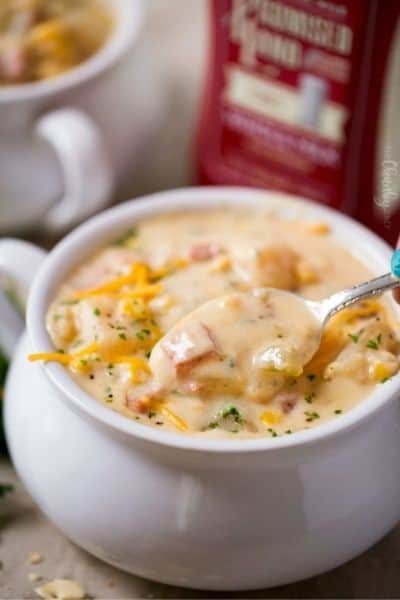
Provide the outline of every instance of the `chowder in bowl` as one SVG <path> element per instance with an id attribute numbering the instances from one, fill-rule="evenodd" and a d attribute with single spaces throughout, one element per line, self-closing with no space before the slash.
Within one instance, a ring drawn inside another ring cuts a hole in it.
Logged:
<path id="1" fill-rule="evenodd" d="M 54 345 L 52 353 L 32 355 L 31 360 L 55 361 L 67 366 L 77 383 L 91 395 L 112 409 L 143 424 L 213 438 L 287 435 L 336 419 L 367 397 L 376 386 L 384 384 L 398 371 L 400 346 L 395 333 L 395 317 L 385 299 L 364 301 L 336 316 L 326 329 L 318 351 L 303 369 L 295 363 L 296 354 L 303 353 L 302 341 L 309 336 L 312 342 L 314 328 L 307 310 L 287 296 L 264 288 L 276 288 L 295 292 L 309 299 L 321 299 L 372 276 L 364 266 L 334 240 L 327 223 L 299 219 L 282 219 L 263 209 L 226 208 L 181 212 L 145 219 L 110 242 L 71 273 L 58 289 L 47 313 L 47 328 Z M 235 322 L 235 328 L 227 326 L 229 317 Z M 260 290 L 255 297 L 243 293 Z M 282 364 L 276 364 L 273 353 L 277 354 Z"/>
<path id="2" fill-rule="evenodd" d="M 400 518 L 399 424 L 396 323 L 398 310 L 390 298 L 354 308 L 328 327 L 329 337 L 311 372 L 279 374 L 279 391 L 260 398 L 247 388 L 214 391 L 214 378 L 223 388 L 225 372 L 245 373 L 240 355 L 232 368 L 226 358 L 221 330 L 194 326 L 184 354 L 168 336 L 190 311 L 232 289 L 237 295 L 258 285 L 300 292 L 310 298 L 320 298 L 337 289 L 388 270 L 392 250 L 385 243 L 355 222 L 326 208 L 280 194 L 236 188 L 200 188 L 166 192 L 130 202 L 96 217 L 68 236 L 47 257 L 34 279 L 27 310 L 28 335 L 18 344 L 5 392 L 5 423 L 10 450 L 18 472 L 41 508 L 71 539 L 100 558 L 130 572 L 166 583 L 213 590 L 235 590 L 277 585 L 316 575 L 351 559 L 382 537 Z M 161 395 L 151 378 L 162 373 L 166 363 L 180 394 Z M 11 255 L 10 271 L 30 270 L 29 259 L 14 266 Z M 258 335 L 258 327 L 238 321 L 237 326 Z M 41 360 L 43 364 L 27 361 L 27 355 Z M 269 319 L 275 308 L 261 315 Z"/>

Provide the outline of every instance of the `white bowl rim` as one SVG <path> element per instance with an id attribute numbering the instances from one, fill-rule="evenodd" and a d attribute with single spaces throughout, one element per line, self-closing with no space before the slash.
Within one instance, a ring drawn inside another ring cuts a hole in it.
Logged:
<path id="1" fill-rule="evenodd" d="M 43 99 L 60 93 L 89 81 L 106 70 L 113 64 L 127 51 L 137 38 L 142 27 L 144 16 L 144 9 L 143 0 L 131 0 L 124 5 L 124 10 L 130 11 L 130 17 L 123 19 L 116 7 L 118 2 L 111 0 L 111 10 L 116 16 L 117 24 L 110 37 L 101 49 L 88 59 L 70 70 L 58 76 L 48 80 L 20 84 L 0 86 L 0 105 L 12 102 L 25 102 L 37 99 Z"/>
<path id="2" fill-rule="evenodd" d="M 249 206 L 281 212 L 287 211 L 301 214 L 303 218 L 328 222 L 334 228 L 339 226 L 344 236 L 358 237 L 358 245 L 369 248 L 371 259 L 382 265 L 389 264 L 392 251 L 389 245 L 362 225 L 330 208 L 316 204 L 308 200 L 276 192 L 248 188 L 222 187 L 183 188 L 156 193 L 138 198 L 105 211 L 81 225 L 61 241 L 46 258 L 35 279 L 29 298 L 27 312 L 27 326 L 34 353 L 54 350 L 45 326 L 45 316 L 53 291 L 82 256 L 82 252 L 89 256 L 107 240 L 111 239 L 130 225 L 161 212 L 169 213 L 181 210 L 201 210 L 219 206 L 240 207 Z M 51 381 L 69 402 L 70 406 L 104 426 L 123 434 L 159 445 L 187 450 L 211 452 L 245 453 L 256 451 L 274 451 L 318 442 L 354 428 L 385 405 L 400 390 L 400 373 L 375 390 L 363 401 L 344 415 L 314 428 L 275 438 L 223 439 L 214 440 L 196 435 L 169 432 L 135 422 L 103 405 L 83 390 L 72 378 L 65 367 L 55 363 L 47 363 L 41 366 Z"/>

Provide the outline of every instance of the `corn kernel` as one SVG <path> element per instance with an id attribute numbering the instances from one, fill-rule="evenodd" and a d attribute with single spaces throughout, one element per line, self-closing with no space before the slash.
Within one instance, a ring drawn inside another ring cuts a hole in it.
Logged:
<path id="1" fill-rule="evenodd" d="M 385 379 L 390 376 L 389 370 L 387 368 L 383 363 L 377 363 L 374 368 L 374 374 L 373 374 L 375 381 L 379 382 Z"/>
<path id="2" fill-rule="evenodd" d="M 282 421 L 283 415 L 281 411 L 272 409 L 266 411 L 262 413 L 261 417 L 260 417 L 262 422 L 266 425 L 274 425 L 279 423 Z"/>
<path id="3" fill-rule="evenodd" d="M 307 225 L 307 230 L 311 233 L 313 233 L 319 235 L 324 235 L 329 234 L 331 230 L 330 226 L 326 223 L 320 222 L 322 223 L 311 223 Z"/>
<path id="4" fill-rule="evenodd" d="M 296 265 L 295 269 L 296 273 L 296 277 L 300 285 L 305 285 L 315 283 L 318 281 L 318 276 L 315 271 L 307 261 L 301 260 Z"/>
<path id="5" fill-rule="evenodd" d="M 225 272 L 231 269 L 232 264 L 230 260 L 226 255 L 215 258 L 212 262 L 210 268 L 211 273 L 212 272 Z"/>

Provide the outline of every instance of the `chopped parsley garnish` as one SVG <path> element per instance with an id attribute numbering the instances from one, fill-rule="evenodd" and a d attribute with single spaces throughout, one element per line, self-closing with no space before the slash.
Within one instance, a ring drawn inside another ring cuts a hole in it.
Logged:
<path id="1" fill-rule="evenodd" d="M 100 316 L 101 314 L 101 313 L 100 309 L 96 307 L 93 311 L 93 314 L 96 316 Z"/>
<path id="2" fill-rule="evenodd" d="M 145 355 L 147 359 L 150 359 L 152 351 L 150 350 L 146 352 Z"/>
<path id="3" fill-rule="evenodd" d="M 371 349 L 378 350 L 379 346 L 381 342 L 382 334 L 379 334 L 375 339 L 371 339 L 367 341 L 366 347 Z"/>
<path id="4" fill-rule="evenodd" d="M 268 428 L 268 432 L 270 433 L 272 437 L 277 437 L 278 435 L 276 431 L 271 428 Z"/>
<path id="5" fill-rule="evenodd" d="M 151 331 L 148 329 L 142 329 L 136 333 L 137 338 L 143 341 L 147 337 L 151 335 Z"/>
<path id="6" fill-rule="evenodd" d="M 232 419 L 236 423 L 242 425 L 245 421 L 243 416 L 236 406 L 229 404 L 224 407 L 220 409 L 215 418 L 214 421 L 210 422 L 207 429 L 214 429 L 220 426 L 220 422 L 225 420 Z"/>
<path id="7" fill-rule="evenodd" d="M 314 411 L 306 411 L 305 410 L 306 422 L 312 422 L 315 420 L 319 419 L 320 417 L 319 413 L 318 413 Z"/>
<path id="8" fill-rule="evenodd" d="M 316 375 L 314 374 L 311 374 L 307 375 L 307 377 L 310 381 L 314 381 L 316 379 Z"/>
<path id="9" fill-rule="evenodd" d="M 70 299 L 72 300 L 67 300 L 62 302 L 61 304 L 65 306 L 71 306 L 76 305 L 81 301 L 78 299 Z"/>
<path id="10" fill-rule="evenodd" d="M 354 334 L 350 334 L 349 332 L 348 337 L 355 343 L 357 343 L 359 340 L 359 335 Z"/>
<path id="11" fill-rule="evenodd" d="M 127 339 L 127 337 L 125 333 L 121 332 L 122 333 L 118 333 L 118 337 L 121 339 L 126 341 Z"/>
<path id="12" fill-rule="evenodd" d="M 292 430 L 290 429 L 289 429 L 284 432 L 284 433 L 290 435 L 288 434 L 292 434 Z"/>
<path id="13" fill-rule="evenodd" d="M 111 245 L 116 246 L 125 246 L 129 240 L 135 237 L 137 237 L 138 233 L 138 229 L 134 227 L 130 229 L 124 234 L 115 240 L 113 241 Z"/>
<path id="14" fill-rule="evenodd" d="M 151 419 L 156 416 L 157 413 L 154 411 L 149 411 L 148 414 L 148 418 Z"/>
<path id="15" fill-rule="evenodd" d="M 334 414 L 339 415 L 343 413 L 343 410 L 341 409 L 336 409 L 334 412 Z"/>
<path id="16" fill-rule="evenodd" d="M 305 396 L 305 402 L 311 404 L 313 401 L 316 395 L 314 392 L 311 393 Z"/>
<path id="17" fill-rule="evenodd" d="M 229 417 L 233 417 L 235 422 L 238 423 L 243 423 L 244 419 L 242 415 L 236 406 L 235 406 L 231 404 L 224 407 L 219 411 L 218 415 L 220 418 L 225 419 Z"/>
<path id="18" fill-rule="evenodd" d="M 53 318 L 54 321 L 57 322 L 64 317 L 62 316 L 64 315 L 59 314 L 55 314 Z"/>

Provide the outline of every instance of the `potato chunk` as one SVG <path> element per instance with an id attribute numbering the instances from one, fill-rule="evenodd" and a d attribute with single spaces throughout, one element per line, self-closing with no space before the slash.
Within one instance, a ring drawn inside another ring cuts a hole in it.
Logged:
<path id="1" fill-rule="evenodd" d="M 363 383 L 374 382 L 385 379 L 396 373 L 399 367 L 399 361 L 396 355 L 398 343 L 389 326 L 385 323 L 375 320 L 357 333 L 348 335 L 351 341 L 327 367 L 324 373 L 324 378 L 330 380 L 339 375 L 349 376 Z"/>
<path id="2" fill-rule="evenodd" d="M 283 245 L 268 246 L 251 252 L 244 256 L 238 257 L 235 263 L 236 269 L 239 274 L 244 280 L 252 285 L 270 287 L 279 289 L 290 290 L 296 289 L 298 281 L 296 268 L 299 257 L 289 246 Z"/>

